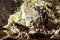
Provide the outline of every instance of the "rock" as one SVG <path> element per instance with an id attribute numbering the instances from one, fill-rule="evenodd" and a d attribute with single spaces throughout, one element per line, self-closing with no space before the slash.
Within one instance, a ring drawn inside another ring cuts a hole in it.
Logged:
<path id="1" fill-rule="evenodd" d="M 60 34 L 55 34 L 57 35 L 53 35 L 52 34 L 51 39 L 60 39 Z"/>
<path id="2" fill-rule="evenodd" d="M 33 34 L 37 32 L 33 30 L 32 30 L 28 33 Z"/>
<path id="3" fill-rule="evenodd" d="M 59 34 L 59 32 L 60 30 L 56 30 L 54 34 Z"/>

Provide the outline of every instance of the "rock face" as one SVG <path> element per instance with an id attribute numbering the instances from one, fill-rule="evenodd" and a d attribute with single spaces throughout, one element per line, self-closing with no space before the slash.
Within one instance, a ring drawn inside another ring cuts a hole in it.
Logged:
<path id="1" fill-rule="evenodd" d="M 24 9 L 26 10 L 25 13 L 26 13 L 26 17 L 27 21 L 26 21 L 28 25 L 28 21 L 29 23 L 30 26 L 30 22 L 33 18 L 34 19 L 38 16 L 38 12 L 34 10 L 36 9 L 32 8 L 31 9 L 29 8 Z"/>

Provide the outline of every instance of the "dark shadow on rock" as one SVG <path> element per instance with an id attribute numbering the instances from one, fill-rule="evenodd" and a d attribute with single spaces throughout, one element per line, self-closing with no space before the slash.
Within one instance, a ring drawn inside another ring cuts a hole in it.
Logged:
<path id="1" fill-rule="evenodd" d="M 12 38 L 8 38 L 6 39 L 2 39 L 5 40 L 17 40 Z"/>
<path id="2" fill-rule="evenodd" d="M 30 34 L 29 36 L 32 38 L 39 38 L 46 37 L 50 37 L 52 35 L 46 35 L 38 33 L 34 33 L 36 34 Z"/>

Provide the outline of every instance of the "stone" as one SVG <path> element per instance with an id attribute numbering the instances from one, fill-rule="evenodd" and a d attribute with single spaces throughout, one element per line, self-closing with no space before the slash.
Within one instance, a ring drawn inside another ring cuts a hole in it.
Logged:
<path id="1" fill-rule="evenodd" d="M 57 35 L 53 35 L 49 38 L 54 39 L 60 39 L 60 34 L 55 34 Z"/>

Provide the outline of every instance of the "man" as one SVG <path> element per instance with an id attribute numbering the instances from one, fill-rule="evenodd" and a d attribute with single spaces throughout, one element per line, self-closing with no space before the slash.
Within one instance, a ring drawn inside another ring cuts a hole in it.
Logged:
<path id="1" fill-rule="evenodd" d="M 40 12 L 40 20 L 43 25 L 44 23 L 44 25 L 48 23 L 48 17 L 47 13 L 45 9 L 42 9 Z"/>
<path id="2" fill-rule="evenodd" d="M 48 16 L 45 8 L 44 7 L 40 7 L 40 14 L 39 12 L 40 20 L 41 25 L 42 23 L 44 33 L 47 34 L 47 30 L 46 29 L 47 25 L 46 25 L 48 22 Z"/>

